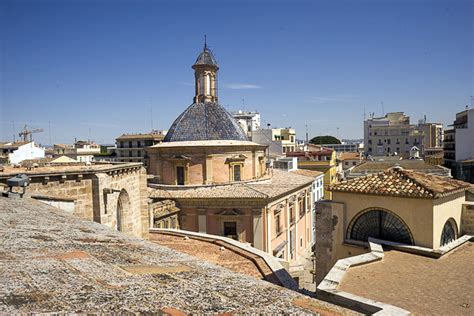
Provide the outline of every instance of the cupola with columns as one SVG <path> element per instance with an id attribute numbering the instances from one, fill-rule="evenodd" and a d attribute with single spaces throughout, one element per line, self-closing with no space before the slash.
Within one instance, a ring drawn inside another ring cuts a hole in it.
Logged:
<path id="1" fill-rule="evenodd" d="M 217 72 L 219 68 L 215 58 L 210 50 L 207 46 L 207 41 L 205 36 L 204 49 L 199 55 L 196 61 L 192 67 L 195 71 L 195 92 L 194 103 L 218 102 L 217 87 Z"/>

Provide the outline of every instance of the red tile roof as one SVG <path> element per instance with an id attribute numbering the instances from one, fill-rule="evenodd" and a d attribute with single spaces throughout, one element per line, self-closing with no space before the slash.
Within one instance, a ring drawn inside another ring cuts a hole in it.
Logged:
<path id="1" fill-rule="evenodd" d="M 382 172 L 337 183 L 329 187 L 329 191 L 378 195 L 395 196 L 417 198 L 435 199 L 444 196 L 458 192 L 467 190 L 471 185 L 465 182 L 446 177 L 430 175 L 423 173 L 406 170 L 399 168 L 392 168 Z"/>

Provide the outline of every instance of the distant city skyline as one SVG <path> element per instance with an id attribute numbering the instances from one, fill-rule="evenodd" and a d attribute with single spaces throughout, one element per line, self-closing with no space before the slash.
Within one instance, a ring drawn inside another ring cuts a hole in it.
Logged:
<path id="1" fill-rule="evenodd" d="M 296 129 L 298 139 L 304 139 L 307 125 L 310 137 L 327 134 L 346 139 L 363 139 L 363 116 L 373 112 L 378 116 L 388 112 L 403 111 L 416 123 L 426 115 L 428 121 L 451 124 L 456 114 L 472 103 L 469 96 L 474 95 L 473 49 L 473 2 L 466 0 L 370 1 L 227 1 L 223 3 L 215 1 L 8 1 L 0 3 L 0 141 L 11 141 L 25 124 L 32 128 L 43 128 L 44 132 L 33 135 L 38 143 L 72 143 L 75 139 L 92 139 L 100 143 L 111 143 L 123 133 L 144 133 L 154 129 L 167 130 L 179 114 L 192 103 L 194 93 L 192 64 L 202 48 L 204 34 L 221 67 L 219 73 L 219 100 L 229 111 L 244 110 L 261 112 L 261 126 L 292 127 Z"/>

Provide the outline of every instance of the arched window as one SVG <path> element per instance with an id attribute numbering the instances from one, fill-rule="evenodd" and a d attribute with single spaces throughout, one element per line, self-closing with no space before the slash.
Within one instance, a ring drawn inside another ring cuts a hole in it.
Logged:
<path id="1" fill-rule="evenodd" d="M 446 222 L 443 228 L 441 236 L 440 246 L 443 246 L 457 239 L 457 228 L 456 223 L 454 219 L 450 218 Z"/>
<path id="2" fill-rule="evenodd" d="M 387 211 L 378 209 L 366 211 L 354 219 L 349 227 L 348 236 L 351 239 L 363 241 L 368 241 L 369 237 L 411 245 L 414 244 L 412 236 L 410 231 L 406 224 L 396 215 Z"/>

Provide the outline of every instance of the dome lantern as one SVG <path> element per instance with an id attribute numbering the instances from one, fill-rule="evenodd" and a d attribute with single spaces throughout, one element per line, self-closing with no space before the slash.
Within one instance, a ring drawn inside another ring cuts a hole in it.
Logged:
<path id="1" fill-rule="evenodd" d="M 218 98 L 217 93 L 217 72 L 219 69 L 217 62 L 211 51 L 207 46 L 207 40 L 205 35 L 205 41 L 203 51 L 200 53 L 192 67 L 195 72 L 195 93 L 194 102 L 217 102 Z"/>

